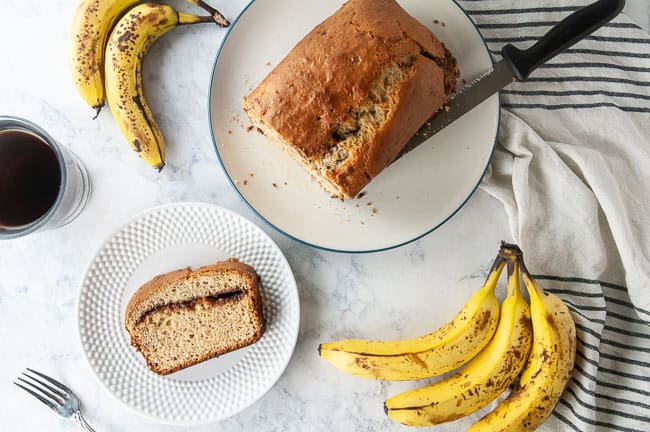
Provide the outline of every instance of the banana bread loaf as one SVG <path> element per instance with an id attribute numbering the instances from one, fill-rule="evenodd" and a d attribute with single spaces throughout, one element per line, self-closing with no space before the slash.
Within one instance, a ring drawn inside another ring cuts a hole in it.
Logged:
<path id="1" fill-rule="evenodd" d="M 324 189 L 338 197 L 352 198 L 397 157 L 410 138 L 445 102 L 455 89 L 458 71 L 454 57 L 433 34 L 392 0 L 351 0 L 305 36 L 244 101 L 244 110 L 249 118 L 265 135 L 278 143 L 312 173 Z"/>
<path id="2" fill-rule="evenodd" d="M 144 285 L 134 294 L 126 309 L 125 326 L 131 337 L 131 344 L 143 354 L 149 368 L 158 374 L 165 375 L 209 359 L 241 348 L 259 340 L 263 334 L 264 326 L 259 288 L 259 277 L 251 267 L 235 260 L 231 260 L 193 270 L 189 268 L 175 271 L 156 277 Z"/>

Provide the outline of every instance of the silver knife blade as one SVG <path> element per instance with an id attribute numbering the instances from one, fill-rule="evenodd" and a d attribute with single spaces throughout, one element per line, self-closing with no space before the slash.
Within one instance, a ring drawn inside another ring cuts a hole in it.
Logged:
<path id="1" fill-rule="evenodd" d="M 400 156 L 405 154 L 412 150 L 439 132 L 512 82 L 516 80 L 515 75 L 511 68 L 510 64 L 505 60 L 501 60 L 490 70 L 475 79 L 459 92 L 451 96 L 446 104 L 423 125 L 409 141 L 402 151 Z"/>

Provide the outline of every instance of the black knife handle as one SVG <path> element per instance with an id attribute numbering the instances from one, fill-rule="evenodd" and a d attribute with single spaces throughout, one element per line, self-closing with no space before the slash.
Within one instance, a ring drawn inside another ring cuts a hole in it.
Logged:
<path id="1" fill-rule="evenodd" d="M 574 12 L 555 26 L 534 45 L 526 50 L 521 50 L 510 44 L 503 47 L 501 56 L 508 61 L 519 80 L 525 80 L 538 67 L 586 37 L 607 23 L 619 14 L 625 5 L 625 0 L 599 0 Z"/>

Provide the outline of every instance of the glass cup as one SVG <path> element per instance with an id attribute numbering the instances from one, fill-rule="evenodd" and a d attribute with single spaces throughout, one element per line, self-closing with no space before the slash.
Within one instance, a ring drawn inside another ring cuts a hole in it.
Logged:
<path id="1" fill-rule="evenodd" d="M 0 240 L 16 238 L 37 232 L 58 228 L 66 225 L 72 221 L 81 213 L 88 201 L 91 191 L 91 181 L 86 169 L 77 156 L 67 149 L 61 146 L 44 130 L 28 120 L 9 116 L 0 116 L 0 158 L 7 157 L 3 152 L 2 133 L 14 133 L 30 135 L 49 148 L 54 155 L 58 164 L 60 180 L 58 190 L 52 203 L 43 214 L 33 220 L 17 225 L 7 225 L 0 219 Z M 20 173 L 20 179 L 29 179 L 35 169 L 31 169 L 32 172 Z M 12 181 L 4 176 L 0 172 L 0 181 Z"/>

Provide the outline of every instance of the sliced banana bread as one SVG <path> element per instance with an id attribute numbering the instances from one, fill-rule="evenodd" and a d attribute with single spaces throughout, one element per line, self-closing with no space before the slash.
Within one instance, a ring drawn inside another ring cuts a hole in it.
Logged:
<path id="1" fill-rule="evenodd" d="M 264 326 L 258 276 L 252 267 L 233 259 L 193 270 L 188 268 L 158 276 L 142 286 L 133 296 L 126 309 L 125 326 L 131 337 L 131 344 L 143 354 L 149 368 L 158 374 L 166 375 L 217 356 L 242 348 L 259 340 L 263 334 Z"/>
<path id="2" fill-rule="evenodd" d="M 430 30 L 411 16 L 394 0 L 350 0 L 335 13 L 308 33 L 244 101 L 244 111 L 254 124 L 311 172 L 325 190 L 338 197 L 352 198 L 397 157 L 410 138 L 446 101 L 455 88 L 458 75 L 456 60 Z"/>

